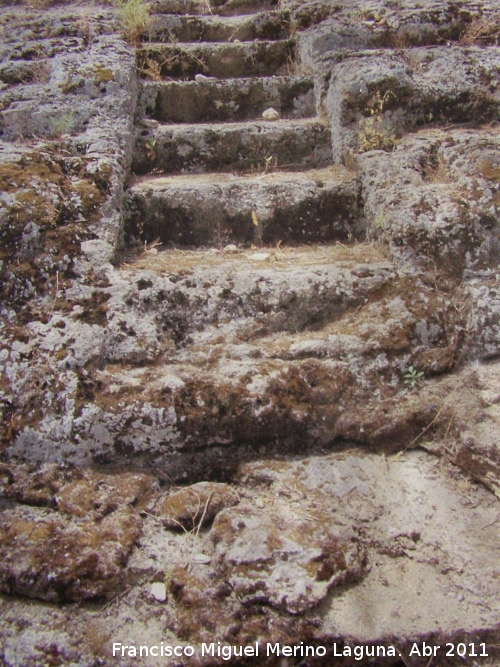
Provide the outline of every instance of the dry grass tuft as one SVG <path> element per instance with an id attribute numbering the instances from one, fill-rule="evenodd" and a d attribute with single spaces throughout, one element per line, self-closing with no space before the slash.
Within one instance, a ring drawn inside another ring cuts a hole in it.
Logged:
<path id="1" fill-rule="evenodd" d="M 487 18 L 479 18 L 472 21 L 467 27 L 460 40 L 460 43 L 466 46 L 475 45 L 491 45 L 498 46 L 500 43 L 500 26 L 492 20 Z"/>
<path id="2" fill-rule="evenodd" d="M 391 97 L 396 98 L 395 94 L 389 90 L 382 96 L 378 90 L 366 110 L 369 116 L 361 120 L 359 124 L 358 136 L 359 148 L 362 152 L 374 150 L 380 150 L 391 151 L 397 143 L 397 139 L 393 129 L 384 117 L 388 101 Z"/>
<path id="3" fill-rule="evenodd" d="M 148 28 L 150 24 L 150 11 L 149 6 L 145 0 L 115 0 L 115 4 L 122 34 L 125 40 L 132 44 L 138 44 L 141 37 Z"/>

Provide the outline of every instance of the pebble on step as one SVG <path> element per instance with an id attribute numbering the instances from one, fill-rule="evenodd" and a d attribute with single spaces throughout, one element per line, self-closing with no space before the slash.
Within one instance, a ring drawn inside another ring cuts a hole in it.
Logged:
<path id="1" fill-rule="evenodd" d="M 279 120 L 280 119 L 280 115 L 278 111 L 271 107 L 267 109 L 262 113 L 262 117 L 264 120 L 271 121 Z"/>
<path id="2" fill-rule="evenodd" d="M 199 73 L 195 75 L 195 81 L 199 83 L 201 82 L 208 81 L 211 79 L 213 79 L 213 77 L 209 77 L 205 75 Z"/>
<path id="3" fill-rule="evenodd" d="M 270 259 L 270 254 L 266 252 L 256 252 L 249 255 L 248 256 L 249 259 L 256 261 L 266 261 Z"/>
<path id="4" fill-rule="evenodd" d="M 156 582 L 151 585 L 150 591 L 150 595 L 154 598 L 159 602 L 165 602 L 167 598 L 166 586 L 164 582 Z"/>
<path id="5" fill-rule="evenodd" d="M 238 253 L 239 251 L 238 247 L 234 244 L 229 244 L 225 246 L 223 250 L 227 253 L 234 254 Z"/>

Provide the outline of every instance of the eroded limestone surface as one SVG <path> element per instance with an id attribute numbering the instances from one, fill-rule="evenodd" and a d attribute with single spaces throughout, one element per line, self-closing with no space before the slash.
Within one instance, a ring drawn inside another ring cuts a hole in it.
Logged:
<path id="1" fill-rule="evenodd" d="M 500 181 L 498 7 L 488 1 L 444 4 L 431 1 L 391 3 L 349 1 L 159 0 L 150 4 L 151 21 L 126 39 L 113 8 L 70 4 L 54 7 L 4 6 L 1 11 L 0 91 L 0 662 L 8 667 L 152 665 L 151 657 L 112 656 L 112 644 L 194 646 L 194 657 L 162 661 L 169 667 L 216 667 L 228 661 L 201 654 L 201 643 L 326 646 L 323 658 L 234 658 L 231 664 L 307 667 L 340 664 L 334 646 L 371 643 L 398 648 L 386 665 L 431 665 L 408 654 L 413 642 L 485 642 L 489 656 L 459 664 L 495 663 L 500 642 L 499 617 L 499 336 L 500 308 L 498 282 Z"/>
<path id="2" fill-rule="evenodd" d="M 373 237 L 384 236 L 395 254 L 411 254 L 425 264 L 439 267 L 442 272 L 471 277 L 479 270 L 494 266 L 498 259 L 499 245 L 497 220 L 499 215 L 499 178 L 500 136 L 496 127 L 489 130 L 421 131 L 406 138 L 389 154 L 382 152 L 369 152 L 360 158 L 367 193 L 365 210 L 373 224 L 369 232 Z M 385 204 L 377 204 L 382 198 Z"/>
<path id="3" fill-rule="evenodd" d="M 298 637 L 328 645 L 327 637 L 346 637 L 353 643 L 395 643 L 403 651 L 408 643 L 431 637 L 438 644 L 456 636 L 472 641 L 490 641 L 497 619 L 497 591 L 492 584 L 496 578 L 499 545 L 498 500 L 481 485 L 471 481 L 445 459 L 421 452 L 406 452 L 386 457 L 352 448 L 324 455 L 288 460 L 262 460 L 242 465 L 234 474 L 232 488 L 241 497 L 237 507 L 219 510 L 213 524 L 184 532 L 177 527 L 168 531 L 162 524 L 163 493 L 157 489 L 150 494 L 146 512 L 135 511 L 136 521 L 143 525 L 140 539 L 127 564 L 130 587 L 109 606 L 72 608 L 69 616 L 64 607 L 39 608 L 6 598 L 2 600 L 4 655 L 13 664 L 25 654 L 27 640 L 49 618 L 54 628 L 64 618 L 65 631 L 51 635 L 62 653 L 92 665 L 92 655 L 111 661 L 110 642 L 126 636 L 127 644 L 182 641 L 197 645 L 211 641 L 216 632 L 228 644 L 245 644 L 258 639 L 291 643 Z M 150 593 L 151 581 L 166 582 L 168 600 L 159 603 Z M 26 619 L 21 631 L 8 621 Z M 39 651 L 50 649 L 39 633 Z M 59 575 L 57 559 L 52 561 L 54 576 Z M 199 657 L 193 664 L 212 664 L 209 659 L 203 660 Z M 183 492 L 198 494 L 195 484 Z M 119 487 L 123 479 L 118 475 L 113 484 Z M 111 525 L 111 513 L 105 525 Z"/>

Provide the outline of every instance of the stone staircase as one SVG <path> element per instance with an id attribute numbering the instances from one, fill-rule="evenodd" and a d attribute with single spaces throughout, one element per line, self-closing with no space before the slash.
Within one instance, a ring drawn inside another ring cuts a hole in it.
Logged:
<path id="1" fill-rule="evenodd" d="M 251 12 L 233 16 L 161 14 L 154 19 L 152 27 L 138 54 L 139 71 L 145 76 L 140 105 L 146 119 L 139 134 L 132 167 L 137 178 L 128 193 L 127 235 L 143 242 L 159 241 L 166 247 L 222 246 L 229 243 L 256 244 L 327 242 L 361 237 L 363 233 L 358 204 L 358 185 L 354 176 L 342 167 L 332 165 L 330 128 L 317 116 L 313 78 L 295 74 L 294 47 L 288 11 L 263 10 L 267 5 L 247 3 L 240 11 Z M 264 120 L 262 114 L 273 108 L 276 112 L 276 120 Z M 163 11 L 172 10 L 174 5 L 162 4 Z M 162 81 L 149 81 L 152 75 L 163 77 Z M 202 12 L 207 7 L 188 7 Z"/>
<path id="2" fill-rule="evenodd" d="M 111 363 L 101 374 L 103 393 L 118 385 L 135 417 L 133 432 L 122 433 L 124 451 L 152 457 L 174 480 L 229 479 L 237 462 L 257 456 L 256 447 L 264 446 L 268 455 L 285 450 L 305 451 L 355 433 L 344 409 L 363 376 L 384 376 L 377 356 L 392 345 L 383 339 L 361 350 L 350 335 L 355 329 L 353 312 L 375 298 L 369 318 L 379 320 L 396 274 L 382 247 L 363 243 L 365 230 L 358 175 L 334 162 L 329 127 L 317 113 L 314 78 L 290 73 L 297 69 L 288 14 L 256 3 L 237 7 L 248 13 L 225 16 L 207 14 L 205 5 L 183 8 L 203 14 L 157 14 L 136 58 L 143 80 L 132 178 L 126 197 L 125 232 L 128 243 L 143 253 L 121 267 L 120 282 L 108 304 L 109 334 L 106 355 Z M 165 412 L 138 449 L 137 440 L 142 438 L 142 417 L 168 397 L 175 402 L 174 424 Z M 174 428 L 168 458 L 164 458 L 165 421 Z M 261 117 L 272 107 L 278 113 L 273 121 Z M 178 4 L 155 5 L 165 12 L 178 9 Z M 401 308 L 397 318 L 418 317 Z M 345 421 L 339 432 L 335 425 L 341 413 Z M 411 349 L 408 337 L 399 352 Z M 421 307 L 411 296 L 410 310 Z M 144 366 L 130 373 L 127 364 Z M 225 4 L 225 13 L 237 11 Z"/>
<path id="3" fill-rule="evenodd" d="M 403 382 L 405 370 L 413 365 L 427 375 L 444 373 L 454 365 L 459 344 L 453 334 L 459 312 L 445 291 L 436 294 L 432 281 L 391 261 L 386 244 L 367 241 L 359 173 L 346 169 L 332 150 L 330 128 L 322 118 L 324 98 L 315 91 L 317 80 L 295 72 L 293 31 L 288 13 L 263 4 L 221 4 L 224 15 L 211 14 L 203 3 L 161 2 L 137 54 L 138 70 L 143 75 L 131 182 L 126 195 L 125 234 L 129 246 L 140 251 L 117 272 L 107 307 L 106 365 L 99 373 L 100 393 L 106 412 L 118 390 L 123 399 L 119 416 L 92 416 L 92 423 L 102 419 L 109 434 L 98 446 L 87 440 L 93 460 L 113 460 L 130 454 L 154 462 L 176 480 L 229 479 L 241 460 L 294 451 L 302 453 L 345 441 L 392 449 L 413 441 L 433 416 L 430 398 L 408 395 Z M 271 107 L 277 111 L 275 121 L 262 118 Z M 426 333 L 429 320 L 435 321 L 432 337 Z"/>
<path id="4" fill-rule="evenodd" d="M 443 44 L 461 34 L 455 21 L 469 22 L 468 12 L 427 0 L 420 9 L 408 0 L 371 9 L 359 0 L 337 6 L 323 0 L 276 2 L 205 0 L 156 0 L 152 23 L 136 54 L 141 82 L 137 110 L 134 52 L 116 35 L 102 34 L 101 9 L 95 27 L 75 24 L 73 8 L 58 8 L 59 22 L 12 10 L 2 66 L 0 166 L 8 221 L 15 233 L 1 255 L 11 273 L 29 277 L 34 287 L 6 313 L 1 351 L 4 458 L 0 458 L 0 663 L 10 667 L 38 667 L 42 664 L 151 666 L 151 656 L 133 655 L 134 646 L 194 646 L 195 656 L 174 663 L 199 667 L 229 664 L 225 656 L 202 655 L 202 643 L 240 648 L 260 642 L 261 656 L 233 656 L 230 665 L 277 667 L 344 664 L 430 665 L 429 658 L 414 648 L 460 642 L 470 654 L 451 658 L 447 664 L 498 665 L 499 528 L 498 499 L 499 364 L 461 365 L 464 360 L 499 355 L 500 288 L 497 272 L 500 132 L 497 125 L 459 128 L 457 121 L 492 121 L 499 116 L 497 23 L 491 21 L 491 44 Z M 114 265 L 122 231 L 122 195 L 134 137 L 133 171 L 125 193 L 125 251 Z M 76 122 L 73 135 L 53 137 L 55 117 Z M 393 650 L 379 657 L 336 652 L 350 647 Z M 115 642 L 126 641 L 130 652 L 113 655 Z M 280 117 L 267 121 L 262 114 L 272 106 Z M 268 642 L 287 651 L 264 655 Z M 325 647 L 314 659 L 300 650 Z M 445 665 L 443 647 L 431 667 Z M 44 54 L 43 66 L 30 59 L 34 52 Z M 484 21 L 470 27 L 483 36 Z M 41 132 L 54 140 L 40 147 Z M 30 79 L 10 86 L 13 76 Z"/>

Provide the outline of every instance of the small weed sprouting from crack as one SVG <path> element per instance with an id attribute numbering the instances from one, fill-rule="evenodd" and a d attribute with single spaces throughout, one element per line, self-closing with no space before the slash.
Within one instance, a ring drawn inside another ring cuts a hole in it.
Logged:
<path id="1" fill-rule="evenodd" d="M 374 96 L 372 101 L 366 109 L 370 116 L 362 119 L 359 123 L 359 129 L 358 133 L 359 147 L 362 152 L 373 150 L 382 150 L 389 151 L 393 149 L 397 142 L 396 136 L 393 130 L 385 124 L 383 115 L 390 97 L 396 97 L 392 91 L 389 90 L 382 96 L 379 90 Z"/>
<path id="2" fill-rule="evenodd" d="M 170 520 L 177 525 L 178 528 L 183 531 L 186 537 L 190 537 L 189 554 L 189 560 L 182 566 L 186 571 L 190 572 L 196 557 L 200 530 L 204 524 L 206 515 L 214 495 L 214 491 L 211 492 L 204 504 L 200 495 L 192 490 L 191 491 L 197 496 L 197 508 L 192 517 L 192 528 L 188 529 L 182 522 L 172 517 Z M 141 514 L 151 517 L 157 521 L 162 522 L 162 518 L 155 514 L 142 510 Z"/>
<path id="3" fill-rule="evenodd" d="M 159 82 L 163 80 L 161 72 L 161 63 L 147 55 L 139 59 L 139 55 L 137 58 L 137 70 L 139 74 L 142 78 L 148 79 L 152 81 Z"/>
<path id="4" fill-rule="evenodd" d="M 155 149 L 156 143 L 156 139 L 152 137 L 150 137 L 145 141 L 144 146 L 147 157 L 149 161 L 154 162 L 156 158 L 156 153 Z"/>
<path id="5" fill-rule="evenodd" d="M 144 248 L 143 250 L 144 254 L 154 255 L 158 254 L 158 247 L 162 246 L 163 244 L 160 240 L 159 238 L 156 239 L 148 244 L 147 240 L 144 243 Z"/>
<path id="6" fill-rule="evenodd" d="M 66 135 L 71 135 L 75 130 L 77 123 L 77 121 L 74 110 L 70 110 L 65 112 L 57 118 L 52 118 L 50 125 L 49 135 L 51 138 L 60 139 Z"/>
<path id="7" fill-rule="evenodd" d="M 447 438 L 455 420 L 457 411 L 455 407 L 452 407 L 452 402 L 455 398 L 459 390 L 466 386 L 475 373 L 468 373 L 464 378 L 459 378 L 454 387 L 445 398 L 442 402 L 439 408 L 432 419 L 408 445 L 394 455 L 395 457 L 399 457 L 402 453 L 414 448 L 424 435 L 429 432 L 434 425 L 439 423 L 441 416 L 448 414 L 448 421 L 445 434 L 445 438 Z"/>
<path id="8" fill-rule="evenodd" d="M 264 174 L 271 173 L 276 171 L 278 167 L 278 160 L 276 156 L 271 155 L 266 157 L 265 156 Z"/>
<path id="9" fill-rule="evenodd" d="M 404 384 L 413 389 L 417 386 L 422 379 L 424 375 L 423 371 L 419 371 L 410 365 L 407 371 L 403 376 Z"/>

